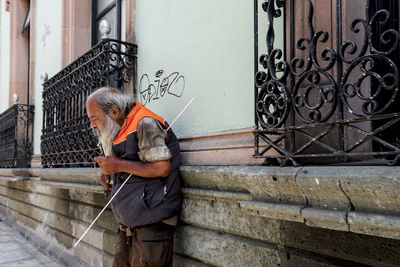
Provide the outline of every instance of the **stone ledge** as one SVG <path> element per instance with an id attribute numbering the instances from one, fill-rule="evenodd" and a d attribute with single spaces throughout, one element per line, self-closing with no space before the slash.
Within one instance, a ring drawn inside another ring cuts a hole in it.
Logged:
<path id="1" fill-rule="evenodd" d="M 103 187 L 100 185 L 95 185 L 78 183 L 68 182 L 49 181 L 45 180 L 38 180 L 37 182 L 44 185 L 51 186 L 58 188 L 72 190 L 80 190 L 87 191 L 95 193 L 103 193 L 104 191 Z"/>
<path id="2" fill-rule="evenodd" d="M 14 182 L 26 180 L 39 180 L 41 179 L 36 177 L 32 177 L 26 176 L 28 177 L 14 176 L 0 176 L 0 180 L 2 181 L 9 182 Z"/>
<path id="3" fill-rule="evenodd" d="M 29 177 L 30 175 L 29 171 L 31 170 L 28 168 L 17 168 L 1 169 L 0 167 L 0 176 L 8 177 L 12 177 L 16 179 L 25 179 Z"/>
<path id="4" fill-rule="evenodd" d="M 351 232 L 394 239 L 400 239 L 400 216 L 393 216 L 387 215 L 357 212 L 352 211 L 352 212 L 314 208 L 292 205 L 282 204 L 251 201 L 240 201 L 240 206 L 246 214 L 289 221 L 302 222 L 309 226 L 314 227 L 342 231 Z"/>
<path id="5" fill-rule="evenodd" d="M 182 166 L 181 171 L 186 188 L 182 189 L 185 196 L 191 198 L 196 197 L 218 199 L 236 199 L 240 202 L 252 200 L 257 202 L 245 202 L 242 206 L 249 214 L 257 215 L 251 211 L 258 211 L 260 216 L 265 216 L 284 220 L 304 221 L 308 226 L 360 233 L 390 238 L 399 239 L 400 189 L 400 167 L 377 166 L 373 167 L 348 166 L 310 167 L 283 167 L 245 166 Z M 40 177 L 42 182 L 61 187 L 78 189 L 91 188 L 97 192 L 99 169 L 87 168 L 49 169 L 33 168 L 29 169 L 0 169 L 0 176 L 6 178 L 26 177 L 27 172 L 32 178 Z M 301 217 L 296 214 L 300 209 Z"/>
<path id="6" fill-rule="evenodd" d="M 400 214 L 400 167 L 388 166 L 361 167 L 357 166 L 301 167 L 275 167 L 253 166 L 182 166 L 181 171 L 186 187 L 190 187 L 215 190 L 239 192 L 250 192 L 252 200 L 276 203 L 291 204 L 331 210 L 353 210 L 367 213 L 393 215 Z"/>
<path id="7" fill-rule="evenodd" d="M 99 184 L 98 179 L 100 175 L 100 169 L 98 168 L 53 168 L 44 169 L 38 168 L 31 168 L 30 171 L 31 176 L 39 177 L 43 180 L 57 181 L 68 182 L 80 183 L 91 184 Z"/>
<path id="8" fill-rule="evenodd" d="M 77 189 L 64 190 L 61 185 L 60 188 L 57 187 L 59 182 L 53 182 L 57 185 L 46 184 L 49 182 L 51 183 L 51 181 L 43 181 L 36 177 L 31 178 L 26 180 L 22 180 L 11 182 L 10 181 L 9 177 L 0 177 L 0 187 L 6 187 L 12 190 L 27 191 L 32 193 L 36 193 L 54 197 L 66 200 L 76 201 L 80 202 L 84 202 L 91 205 L 102 207 L 107 203 L 107 199 L 104 196 L 104 192 L 100 193 L 87 191 L 84 186 L 97 187 L 96 185 L 78 184 L 74 183 L 74 187 L 76 185 Z"/>
<path id="9" fill-rule="evenodd" d="M 22 179 L 36 179 L 40 178 L 42 180 L 60 182 L 68 183 L 85 184 L 96 185 L 100 185 L 99 180 L 100 172 L 100 168 L 22 168 L 16 168 L 14 169 L 0 169 L 0 177 L 7 178 L 11 181 L 14 181 Z"/>
<path id="10" fill-rule="evenodd" d="M 347 232 L 351 232 L 380 237 L 395 239 L 400 239 L 400 217 L 395 215 L 389 215 L 374 213 L 366 213 L 357 211 L 335 210 L 310 207 L 299 205 L 248 200 L 251 196 L 244 193 L 236 193 L 222 192 L 214 190 L 187 188 L 183 188 L 185 198 L 196 200 L 210 200 L 216 203 L 229 199 L 232 203 L 239 202 L 240 208 L 245 214 L 279 220 L 299 222 L 303 223 L 311 227 Z M 186 217 L 191 215 L 187 214 L 185 218 L 190 221 L 190 219 Z M 242 198 L 248 198 L 245 200 Z"/>
<path id="11" fill-rule="evenodd" d="M 349 231 L 349 226 L 347 220 L 347 212 L 345 211 L 329 210 L 325 209 L 313 208 L 303 208 L 301 217 L 305 220 L 306 225 L 316 227 L 327 229 L 343 231 Z"/>
<path id="12" fill-rule="evenodd" d="M 185 187 L 181 190 L 184 196 L 187 196 L 192 198 L 197 196 L 203 199 L 206 198 L 214 199 L 219 198 L 219 199 L 242 200 L 251 200 L 251 195 L 247 193 L 246 193 L 224 192 L 215 190 L 209 190 L 193 188 L 185 188 Z"/>
<path id="13" fill-rule="evenodd" d="M 304 222 L 304 220 L 301 216 L 301 211 L 303 207 L 302 206 L 294 205 L 283 204 L 254 201 L 240 201 L 240 206 L 247 214 L 260 216 L 270 218 L 283 220 L 300 222 Z"/>
<path id="14" fill-rule="evenodd" d="M 350 227 L 350 232 L 360 233 L 377 236 L 396 239 L 400 239 L 400 216 L 391 216 L 385 215 L 364 213 L 358 212 L 348 212 L 348 220 Z"/>
<path id="15" fill-rule="evenodd" d="M 221 167 L 215 166 L 181 166 L 181 171 L 185 186 L 199 188 L 238 192 L 249 192 L 253 200 L 304 205 L 306 204 L 306 199 L 296 184 L 296 175 L 300 168 L 287 167 L 289 168 L 255 166 L 225 166 Z"/>

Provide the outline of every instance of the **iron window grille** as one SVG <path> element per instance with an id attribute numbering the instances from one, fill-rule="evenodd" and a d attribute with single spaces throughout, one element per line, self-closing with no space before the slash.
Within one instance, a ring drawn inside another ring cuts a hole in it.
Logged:
<path id="1" fill-rule="evenodd" d="M 335 23 L 331 23 L 333 31 L 318 28 L 315 17 L 320 11 L 313 8 L 318 0 L 254 0 L 255 48 L 255 152 L 254 157 L 265 158 L 265 163 L 272 165 L 288 165 L 338 163 L 357 161 L 359 165 L 366 161 L 392 164 L 398 164 L 400 156 L 399 58 L 399 4 L 397 0 L 374 0 L 356 1 L 359 6 L 365 6 L 365 17 L 354 17 L 347 26 L 344 19 L 346 0 L 323 1 L 328 5 L 333 4 Z M 259 46 L 258 27 L 266 27 L 265 45 Z M 303 23 L 306 35 L 298 38 L 296 30 Z M 300 4 L 306 12 L 305 16 L 300 16 L 295 10 Z M 283 25 L 283 32 L 275 32 L 278 18 Z M 268 17 L 264 24 L 258 22 L 262 11 Z M 283 33 L 283 47 L 277 47 L 276 40 Z M 260 56 L 258 50 L 265 50 Z M 348 36 L 357 38 L 352 41 Z"/>
<path id="2" fill-rule="evenodd" d="M 15 104 L 4 112 L 0 114 L 0 168 L 23 168 L 30 167 L 32 152 L 32 124 L 34 108 L 32 105 Z"/>
<path id="3" fill-rule="evenodd" d="M 88 96 L 96 89 L 103 86 L 112 86 L 122 91 L 124 84 L 129 84 L 136 75 L 136 63 L 137 45 L 112 39 L 103 39 L 101 42 L 44 83 L 43 96 L 43 126 L 41 140 L 42 167 L 88 167 L 93 166 L 94 157 L 101 155 L 97 145 L 97 140 L 90 130 L 90 123 L 86 113 L 85 104 Z"/>

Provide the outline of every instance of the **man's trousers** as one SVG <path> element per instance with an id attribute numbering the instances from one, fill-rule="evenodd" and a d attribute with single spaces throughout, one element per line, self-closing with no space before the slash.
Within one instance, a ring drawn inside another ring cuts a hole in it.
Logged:
<path id="1" fill-rule="evenodd" d="M 132 228 L 121 227 L 118 234 L 113 264 L 113 267 L 125 267 L 129 266 L 133 267 L 167 267 L 172 266 L 173 238 L 175 227 L 161 222 Z"/>

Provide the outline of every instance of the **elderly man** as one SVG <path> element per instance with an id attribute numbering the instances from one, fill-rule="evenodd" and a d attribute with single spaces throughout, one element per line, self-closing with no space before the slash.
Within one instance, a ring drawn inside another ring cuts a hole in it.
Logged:
<path id="1" fill-rule="evenodd" d="M 111 204 L 115 218 L 120 225 L 114 258 L 113 266 L 172 266 L 172 239 L 177 220 L 177 215 L 181 207 L 181 203 L 179 167 L 179 144 L 176 137 L 171 129 L 167 130 L 168 126 L 165 120 L 134 100 L 132 96 L 124 94 L 113 88 L 103 87 L 92 93 L 86 103 L 87 114 L 90 120 L 90 126 L 102 145 L 106 157 L 95 157 L 101 169 L 100 182 L 106 189 L 110 175 L 113 181 L 112 195 L 118 190 L 124 181 L 132 173 L 131 177 L 115 198 Z"/>

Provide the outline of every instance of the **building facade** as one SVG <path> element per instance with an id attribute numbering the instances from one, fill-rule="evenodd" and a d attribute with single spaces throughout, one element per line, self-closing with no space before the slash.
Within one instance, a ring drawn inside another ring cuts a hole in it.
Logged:
<path id="1" fill-rule="evenodd" d="M 398 130 L 400 115 L 398 111 L 399 5 L 396 1 L 302 0 L 204 1 L 90 0 L 1 0 L 0 5 L 0 152 L 0 217 L 66 266 L 111 266 L 117 228 L 111 210 L 107 209 L 77 247 L 72 246 L 108 201 L 98 181 L 99 169 L 93 167 L 93 158 L 100 153 L 90 132 L 84 106 L 88 94 L 100 86 L 111 85 L 125 92 L 133 93 L 138 101 L 172 122 L 187 104 L 191 103 L 173 126 L 181 145 L 184 202 L 175 238 L 175 266 L 400 266 L 400 179 L 398 163 L 400 150 Z M 107 20 L 110 32 L 101 21 Z"/>

